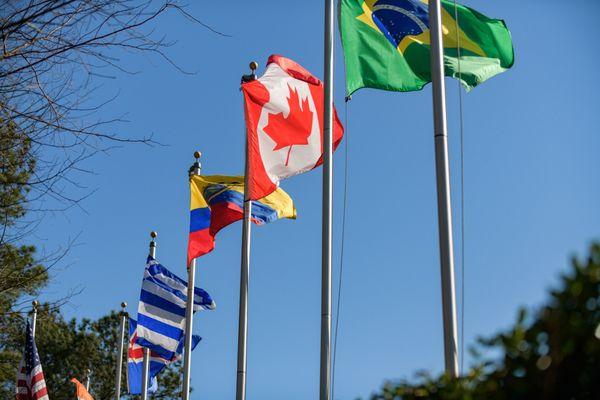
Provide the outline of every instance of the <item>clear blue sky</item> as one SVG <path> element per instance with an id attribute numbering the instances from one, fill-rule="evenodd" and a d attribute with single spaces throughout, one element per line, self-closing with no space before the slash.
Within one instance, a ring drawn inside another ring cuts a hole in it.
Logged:
<path id="1" fill-rule="evenodd" d="M 151 134 L 165 146 L 128 145 L 96 157 L 86 165 L 96 174 L 80 176 L 87 186 L 98 191 L 83 204 L 87 213 L 77 210 L 47 216 L 35 243 L 50 250 L 80 233 L 78 244 L 67 257 L 68 268 L 57 268 L 45 299 L 55 298 L 78 286 L 84 290 L 63 310 L 68 317 L 100 317 L 126 300 L 135 316 L 150 230 L 159 231 L 157 259 L 184 277 L 189 212 L 187 174 L 194 150 L 201 150 L 204 174 L 242 174 L 244 129 L 239 79 L 252 59 L 263 65 L 272 52 L 292 58 L 322 77 L 322 1 L 259 1 L 193 2 L 187 11 L 232 37 L 220 37 L 173 14 L 158 21 L 156 29 L 179 42 L 168 53 L 182 66 L 199 74 L 183 75 L 162 61 L 131 55 L 122 57 L 124 65 L 141 73 L 105 81 L 97 96 L 98 101 L 119 92 L 119 97 L 100 111 L 105 117 L 128 113 L 124 133 L 133 136 Z M 542 302 L 571 255 L 584 252 L 591 240 L 600 238 L 599 86 L 597 40 L 600 34 L 597 18 L 600 7 L 595 1 L 497 1 L 469 0 L 464 2 L 489 16 L 504 18 L 512 32 L 516 55 L 515 67 L 464 95 L 465 142 L 466 264 L 466 344 L 510 325 L 520 304 L 534 307 Z M 385 379 L 406 378 L 423 369 L 438 373 L 443 369 L 443 355 L 430 86 L 421 92 L 403 94 L 369 90 L 358 91 L 348 106 L 349 175 L 346 256 L 335 398 L 352 400 L 378 389 Z M 248 400 L 315 399 L 318 393 L 320 304 L 321 174 L 320 169 L 282 182 L 299 209 L 297 221 L 281 221 L 254 229 L 251 265 L 248 371 Z M 213 295 L 218 310 L 195 315 L 194 331 L 205 339 L 193 353 L 193 399 L 230 400 L 235 392 L 238 297 L 241 225 L 237 223 L 218 234 L 216 251 L 198 260 L 197 283 Z M 459 137 L 456 81 L 447 80 L 455 221 L 459 222 Z M 342 145 L 335 156 L 335 279 L 338 275 L 344 150 Z M 335 95 L 341 118 L 345 118 L 343 60 L 337 35 Z M 455 228 L 458 268 L 460 239 L 458 222 Z"/>

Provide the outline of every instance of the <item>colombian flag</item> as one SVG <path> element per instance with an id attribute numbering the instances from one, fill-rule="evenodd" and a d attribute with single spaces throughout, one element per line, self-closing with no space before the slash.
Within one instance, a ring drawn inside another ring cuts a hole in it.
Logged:
<path id="1" fill-rule="evenodd" d="M 243 218 L 244 188 L 244 177 L 240 176 L 235 177 L 227 176 L 203 176 L 193 175 L 190 180 L 190 231 L 188 245 L 188 265 L 195 258 L 210 252 L 214 247 L 214 236 L 224 227 Z M 279 188 L 269 195 L 257 201 L 253 201 L 251 217 L 253 222 L 259 225 L 283 218 L 296 219 L 296 210 L 290 196 L 280 188 Z"/>

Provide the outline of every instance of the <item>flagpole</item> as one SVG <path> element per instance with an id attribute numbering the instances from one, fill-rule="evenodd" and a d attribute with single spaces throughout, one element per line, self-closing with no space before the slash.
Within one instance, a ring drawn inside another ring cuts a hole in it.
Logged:
<path id="1" fill-rule="evenodd" d="M 121 303 L 120 321 L 120 325 L 118 349 L 116 370 L 115 393 L 115 399 L 120 400 L 122 369 L 123 355 L 125 332 L 125 327 L 127 315 L 126 309 L 127 305 L 126 301 Z"/>
<path id="2" fill-rule="evenodd" d="M 196 259 L 193 259 L 188 267 L 188 280 L 187 295 L 186 314 L 185 327 L 184 350 L 184 368 L 183 381 L 182 400 L 189 400 L 190 389 L 191 369 L 192 334 L 193 324 L 193 314 L 195 279 Z M 193 175 L 200 175 L 201 171 L 201 165 L 199 161 L 201 154 L 198 150 L 194 154 L 196 161 L 189 170 L 189 178 Z"/>
<path id="3" fill-rule="evenodd" d="M 36 329 L 37 316 L 38 304 L 39 304 L 37 300 L 33 300 L 35 301 L 32 301 L 32 320 L 31 325 L 32 331 L 32 335 L 35 339 Z"/>
<path id="4" fill-rule="evenodd" d="M 331 304 L 332 300 L 331 287 L 332 265 L 332 178 L 333 174 L 332 143 L 332 136 L 333 82 L 334 42 L 334 0 L 325 0 L 324 41 L 324 115 L 323 138 L 323 193 L 322 204 L 323 208 L 322 215 L 322 282 L 320 360 L 320 400 L 329 400 L 331 395 L 330 388 L 331 356 Z"/>
<path id="5" fill-rule="evenodd" d="M 248 143 L 246 137 L 245 152 L 244 198 L 243 216 L 241 256 L 240 287 L 238 329 L 238 351 L 237 368 L 236 391 L 236 400 L 245 400 L 246 396 L 247 361 L 248 299 L 249 275 L 251 242 L 251 223 L 252 201 L 249 197 L 249 174 Z M 249 82 L 256 79 L 255 71 L 258 67 L 258 63 L 254 61 L 249 64 L 251 74 L 242 76 L 242 82 Z"/>
<path id="6" fill-rule="evenodd" d="M 431 69 L 433 100 L 435 151 L 438 206 L 439 239 L 443 314 L 445 365 L 445 371 L 450 377 L 458 377 L 458 359 L 456 310 L 452 224 L 451 197 L 448 154 L 447 129 L 445 95 L 443 44 L 440 0 L 429 0 L 430 31 L 431 37 Z"/>
<path id="7" fill-rule="evenodd" d="M 87 369 L 86 379 L 85 384 L 86 389 L 89 393 L 90 388 L 91 370 L 89 369 Z"/>
<path id="8" fill-rule="evenodd" d="M 143 358 L 142 373 L 142 377 L 141 400 L 147 400 L 148 396 L 148 383 L 150 360 L 150 349 L 146 347 L 143 347 Z M 153 258 L 155 258 L 156 252 L 156 243 L 155 239 L 157 236 L 157 232 L 155 231 L 150 232 L 151 240 L 149 246 L 149 255 Z"/>

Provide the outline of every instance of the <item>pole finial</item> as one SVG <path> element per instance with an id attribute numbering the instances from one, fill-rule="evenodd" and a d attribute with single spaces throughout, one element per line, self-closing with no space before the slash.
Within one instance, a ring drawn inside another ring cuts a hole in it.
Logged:
<path id="1" fill-rule="evenodd" d="M 128 315 L 127 310 L 126 312 L 127 302 L 123 301 L 121 304 L 121 310 L 119 314 L 122 317 L 127 317 Z"/>
<path id="2" fill-rule="evenodd" d="M 200 175 L 201 171 L 201 164 L 199 160 L 202 154 L 200 151 L 195 151 L 193 155 L 195 159 L 195 161 L 189 169 L 187 174 L 191 177 L 193 175 Z"/>
<path id="3" fill-rule="evenodd" d="M 249 64 L 249 68 L 251 69 L 251 73 L 247 75 L 243 75 L 242 78 L 242 84 L 245 83 L 251 82 L 257 79 L 256 75 L 255 73 L 259 65 L 257 61 L 251 61 Z"/>
<path id="4" fill-rule="evenodd" d="M 37 300 L 33 300 L 32 303 L 33 308 L 36 312 L 37 310 L 37 308 L 39 304 Z"/>
<path id="5" fill-rule="evenodd" d="M 151 231 L 150 236 L 151 236 L 151 240 L 149 244 L 149 256 L 153 258 L 155 257 L 155 252 L 157 245 L 155 239 L 157 236 L 157 232 L 155 231 Z"/>
<path id="6" fill-rule="evenodd" d="M 249 64 L 249 68 L 251 69 L 252 73 L 253 75 L 257 69 L 259 65 L 258 62 L 254 61 L 251 61 Z"/>

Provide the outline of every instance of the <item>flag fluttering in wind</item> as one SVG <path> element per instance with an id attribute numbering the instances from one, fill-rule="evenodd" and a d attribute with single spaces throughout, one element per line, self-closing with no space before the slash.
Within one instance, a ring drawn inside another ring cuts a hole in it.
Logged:
<path id="1" fill-rule="evenodd" d="M 29 321 L 27 321 L 25 337 L 25 347 L 23 356 L 18 367 L 16 389 L 16 400 L 47 400 L 49 399 L 41 363 Z"/>
<path id="2" fill-rule="evenodd" d="M 348 95 L 363 87 L 397 91 L 411 91 L 418 90 L 431 81 L 429 17 L 427 1 L 413 0 L 341 0 L 340 27 L 346 66 L 346 87 Z M 445 74 L 462 80 L 462 84 L 469 90 L 488 79 L 510 68 L 515 60 L 510 32 L 502 20 L 492 19 L 468 7 L 457 5 L 452 1 L 442 0 L 442 15 Z"/>
<path id="3" fill-rule="evenodd" d="M 184 335 L 187 295 L 187 282 L 177 276 L 160 264 L 149 255 L 144 273 L 138 309 L 137 332 L 137 343 L 148 348 L 159 356 L 169 360 L 175 356 Z M 217 306 L 207 292 L 197 287 L 194 290 L 194 311 L 203 310 L 212 310 Z"/>
<path id="4" fill-rule="evenodd" d="M 84 385 L 77 380 L 76 378 L 72 378 L 70 381 L 76 386 L 76 394 L 77 400 L 94 400 Z"/>
<path id="5" fill-rule="evenodd" d="M 228 176 L 204 176 L 192 175 L 190 182 L 191 195 L 190 210 L 190 233 L 188 245 L 188 266 L 192 259 L 212 251 L 214 247 L 214 238 L 218 231 L 230 224 L 243 218 L 243 212 L 244 178 Z M 282 218 L 296 219 L 296 210 L 290 196 L 279 187 L 277 190 L 265 197 L 253 203 L 251 217 L 253 222 L 260 225 Z"/>
<path id="6" fill-rule="evenodd" d="M 261 199 L 276 190 L 280 180 L 314 169 L 322 163 L 323 147 L 323 120 L 324 90 L 323 83 L 300 65 L 290 59 L 277 55 L 272 55 L 268 60 L 265 74 L 258 79 L 241 84 L 245 102 L 245 117 L 246 121 L 249 171 L 249 196 L 251 200 Z M 342 139 L 343 127 L 334 109 L 333 126 L 333 143 L 335 149 Z"/>
<path id="7" fill-rule="evenodd" d="M 129 333 L 127 378 L 129 394 L 141 394 L 142 386 L 143 348 L 137 342 L 137 322 L 133 319 L 129 317 Z M 154 351 L 150 351 L 150 355 L 149 372 L 148 376 L 149 380 L 148 393 L 154 393 L 158 388 L 157 376 L 167 365 L 180 359 L 183 351 L 184 341 L 185 335 L 181 339 L 175 355 L 172 359 L 167 359 L 161 356 Z M 200 341 L 201 337 L 197 335 L 192 335 L 192 351 Z"/>

